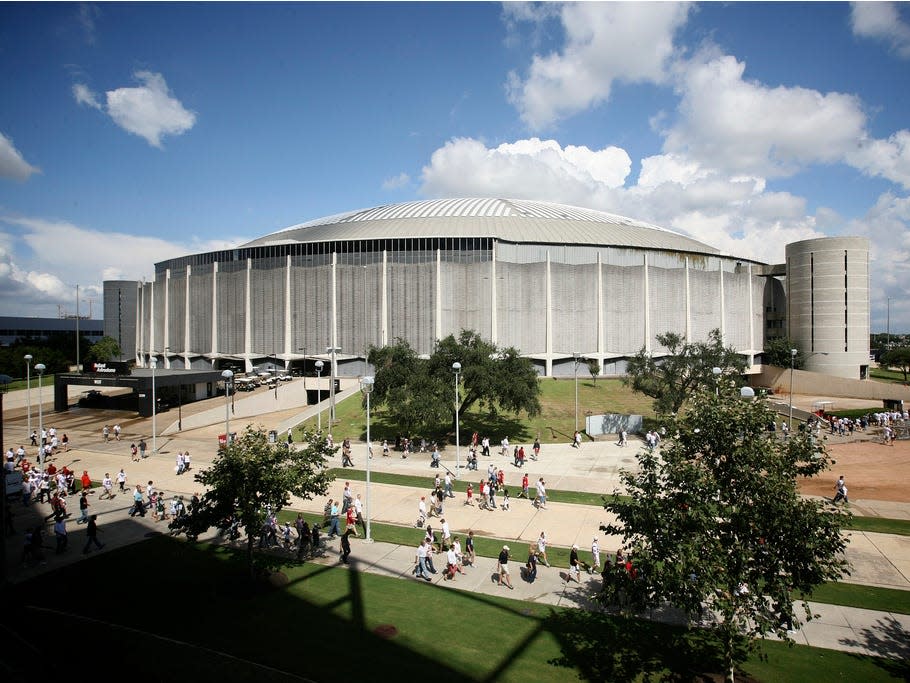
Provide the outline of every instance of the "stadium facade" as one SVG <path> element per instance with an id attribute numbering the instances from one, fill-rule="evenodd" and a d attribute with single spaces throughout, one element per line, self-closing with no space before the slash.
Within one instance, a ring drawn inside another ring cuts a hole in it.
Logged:
<path id="1" fill-rule="evenodd" d="M 329 349 L 336 348 L 337 375 L 356 376 L 367 372 L 366 349 L 404 339 L 419 353 L 431 353 L 435 340 L 470 328 L 500 346 L 515 346 L 547 376 L 573 375 L 576 356 L 599 361 L 604 375 L 623 374 L 628 358 L 644 348 L 659 357 L 664 352 L 655 336 L 670 330 L 703 341 L 714 328 L 753 365 L 760 363 L 766 339 L 789 335 L 813 361 L 823 357 L 826 373 L 858 378 L 866 371 L 869 345 L 869 285 L 868 242 L 863 238 L 826 238 L 787 245 L 787 264 L 773 265 L 730 255 L 679 233 L 600 211 L 536 201 L 476 198 L 420 201 L 383 206 L 319 219 L 267 235 L 234 249 L 175 258 L 156 264 L 154 281 L 135 283 L 137 297 L 105 296 L 105 319 L 117 317 L 122 334 L 124 316 L 135 314 L 135 356 L 141 366 L 154 356 L 168 367 L 207 369 L 232 366 L 247 371 L 268 362 L 311 373 L 315 359 L 330 359 Z M 798 295 L 787 299 L 787 279 L 799 282 Z M 105 282 L 112 290 L 123 283 Z"/>

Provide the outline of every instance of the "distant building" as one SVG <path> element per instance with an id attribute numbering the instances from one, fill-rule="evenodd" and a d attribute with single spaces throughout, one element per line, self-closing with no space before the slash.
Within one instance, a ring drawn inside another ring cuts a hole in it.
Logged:
<path id="1" fill-rule="evenodd" d="M 0 316 L 0 345 L 7 346 L 22 338 L 46 339 L 50 333 L 76 333 L 76 318 L 48 318 L 5 316 Z M 80 318 L 78 322 L 80 335 L 93 343 L 103 338 L 103 321 Z"/>

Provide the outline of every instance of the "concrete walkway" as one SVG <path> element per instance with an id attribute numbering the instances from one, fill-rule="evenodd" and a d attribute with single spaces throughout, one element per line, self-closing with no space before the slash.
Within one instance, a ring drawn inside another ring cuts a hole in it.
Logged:
<path id="1" fill-rule="evenodd" d="M 465 448 L 457 458 L 462 467 L 457 470 L 462 479 L 478 482 L 490 461 L 506 471 L 506 483 L 512 494 L 511 510 L 488 512 L 464 504 L 464 493 L 447 502 L 444 514 L 454 532 L 462 535 L 470 528 L 478 535 L 508 539 L 514 559 L 514 591 L 496 586 L 491 579 L 496 559 L 478 559 L 478 566 L 447 586 L 557 605 L 590 606 L 590 595 L 596 590 L 598 578 L 583 576 L 581 585 L 564 583 L 565 570 L 540 568 L 537 582 L 529 586 L 516 573 L 526 557 L 527 545 L 545 530 L 551 545 L 568 547 L 577 542 L 584 560 L 589 559 L 591 540 L 596 534 L 603 554 L 616 551 L 617 539 L 606 538 L 597 529 L 609 519 L 602 507 L 562 503 L 553 495 L 544 511 L 517 497 L 522 472 L 511 464 L 511 458 L 495 455 L 480 459 L 480 473 L 463 470 Z M 137 463 L 130 460 L 129 444 L 142 436 L 148 441 L 149 424 L 132 419 L 120 442 L 101 442 L 99 426 L 77 411 L 52 417 L 59 430 L 70 422 L 69 436 L 75 447 L 55 460 L 58 466 L 66 463 L 79 474 L 85 468 L 96 481 L 123 468 L 132 484 L 151 481 L 169 497 L 176 493 L 188 496 L 199 489 L 191 474 L 175 475 L 173 462 L 178 451 L 190 450 L 195 471 L 208 467 L 216 453 L 217 435 L 224 431 L 222 422 L 158 437 L 159 454 Z M 910 639 L 910 616 L 825 605 L 812 605 L 823 617 L 806 624 L 795 636 L 800 643 L 855 652 L 868 652 L 894 657 L 896 651 L 905 653 Z M 542 476 L 551 492 L 561 489 L 609 493 L 620 484 L 619 469 L 634 466 L 635 441 L 625 449 L 609 442 L 584 443 L 579 450 L 562 443 L 543 444 L 540 460 L 526 463 L 531 484 Z M 910 590 L 910 537 L 850 531 L 848 558 L 855 568 L 848 582 Z M 150 519 L 130 518 L 125 514 L 131 502 L 126 494 L 109 501 L 92 500 L 91 512 L 98 514 L 108 548 L 142 540 L 150 533 L 163 530 Z M 372 521 L 411 526 L 416 518 L 418 499 L 430 490 L 373 483 L 369 490 Z M 356 541 L 353 554 L 358 569 L 410 579 L 415 547 Z M 7 541 L 8 573 L 13 581 L 20 581 L 63 564 L 82 560 L 83 527 L 69 522 L 70 551 L 61 557 L 48 552 L 47 565 L 30 568 L 20 567 L 21 534 Z M 376 439 L 371 471 L 431 477 L 442 470 L 429 469 L 429 454 L 383 457 Z M 858 513 L 910 519 L 909 505 L 860 500 L 852 506 Z M 48 504 L 23 508 L 13 505 L 18 532 L 50 512 Z M 5 424 L 9 443 L 26 442 L 25 419 L 18 415 Z M 263 422 L 277 425 L 306 416 L 315 408 L 291 408 L 275 423 L 276 415 L 263 416 Z M 293 502 L 292 508 L 321 513 L 325 499 Z M 360 469 L 366 464 L 365 444 L 355 444 L 354 461 Z M 442 464 L 456 472 L 454 448 L 445 451 Z M 340 497 L 345 480 L 341 474 L 329 492 L 330 497 Z M 223 397 L 198 409 L 224 411 Z M 353 492 L 367 496 L 365 481 L 352 481 Z M 326 563 L 336 562 L 337 540 L 329 548 Z M 414 530 L 414 546 L 418 544 L 423 531 Z M 331 466 L 340 467 L 340 455 L 331 459 Z"/>

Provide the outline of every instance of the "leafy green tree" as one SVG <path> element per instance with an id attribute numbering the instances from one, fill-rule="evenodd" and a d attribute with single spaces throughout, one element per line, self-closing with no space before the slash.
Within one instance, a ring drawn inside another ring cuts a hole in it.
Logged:
<path id="1" fill-rule="evenodd" d="M 247 427 L 241 436 L 217 456 L 210 467 L 197 474 L 194 479 L 207 489 L 197 506 L 192 508 L 181 523 L 175 523 L 175 527 L 193 537 L 211 527 L 226 528 L 227 520 L 232 516 L 245 531 L 247 537 L 246 552 L 251 578 L 254 578 L 254 539 L 260 535 L 267 514 L 267 505 L 276 513 L 289 505 L 292 496 L 308 499 L 325 494 L 334 477 L 328 473 L 326 459 L 334 450 L 328 446 L 325 438 L 305 430 L 303 434 L 303 448 L 288 448 L 284 443 L 270 444 L 263 428 Z"/>
<path id="2" fill-rule="evenodd" d="M 461 363 L 458 416 L 462 416 L 476 404 L 495 414 L 499 409 L 536 415 L 540 412 L 539 389 L 537 374 L 531 361 L 522 357 L 514 347 L 502 348 L 482 339 L 476 332 L 463 330 L 457 338 L 453 335 L 437 341 L 433 354 L 428 358 L 420 358 L 405 341 L 399 340 L 393 345 L 380 348 L 371 347 L 367 360 L 377 369 L 372 404 L 386 407 L 395 421 L 406 431 L 433 427 L 444 421 L 455 422 L 454 382 L 453 363 Z"/>
<path id="3" fill-rule="evenodd" d="M 589 372 L 592 378 L 594 384 L 596 385 L 596 380 L 601 370 L 599 361 L 595 359 L 586 359 L 586 365 Z"/>
<path id="4" fill-rule="evenodd" d="M 105 336 L 93 345 L 89 351 L 88 359 L 101 362 L 105 362 L 121 356 L 121 348 L 115 339 L 109 336 Z"/>
<path id="5" fill-rule="evenodd" d="M 797 353 L 793 360 L 793 365 L 794 369 L 802 369 L 804 362 L 804 358 L 798 347 L 788 338 L 776 338 L 766 342 L 764 346 L 764 360 L 765 364 L 784 368 L 789 368 L 791 363 L 791 352 L 793 348 L 797 348 Z"/>
<path id="6" fill-rule="evenodd" d="M 624 571 L 605 575 L 605 597 L 619 586 L 635 608 L 653 607 L 666 601 L 692 616 L 706 610 L 714 617 L 709 633 L 720 643 L 727 679 L 732 680 L 735 666 L 759 638 L 770 632 L 787 639 L 786 620 L 796 620 L 790 594 L 808 597 L 815 586 L 837 579 L 849 570 L 844 555 L 846 541 L 840 530 L 849 515 L 819 501 L 800 497 L 795 478 L 818 475 L 828 469 L 830 461 L 822 446 L 805 433 L 782 441 L 769 437 L 765 428 L 775 415 L 760 401 L 741 401 L 732 382 L 723 381 L 719 397 L 707 386 L 698 392 L 683 415 L 666 418 L 666 437 L 659 454 L 643 448 L 638 454 L 638 469 L 621 473 L 622 487 L 604 505 L 617 519 L 602 530 L 621 536 L 634 568 L 634 578 Z M 803 602 L 806 619 L 813 618 L 807 603 Z"/>
<path id="7" fill-rule="evenodd" d="M 910 372 L 910 347 L 901 347 L 889 351 L 882 355 L 880 361 L 880 365 L 890 368 L 894 368 L 902 372 L 904 376 L 904 382 L 908 382 L 908 372 Z"/>
<path id="8" fill-rule="evenodd" d="M 746 360 L 731 346 L 724 346 L 719 328 L 710 332 L 708 342 L 687 342 L 682 335 L 672 332 L 656 335 L 657 341 L 667 349 L 667 356 L 655 359 L 644 347 L 628 361 L 627 373 L 622 382 L 634 390 L 654 398 L 654 409 L 659 414 L 676 414 L 696 389 L 703 386 L 714 386 L 718 379 L 713 373 L 713 368 L 720 367 L 723 375 L 740 374 L 746 369 Z"/>

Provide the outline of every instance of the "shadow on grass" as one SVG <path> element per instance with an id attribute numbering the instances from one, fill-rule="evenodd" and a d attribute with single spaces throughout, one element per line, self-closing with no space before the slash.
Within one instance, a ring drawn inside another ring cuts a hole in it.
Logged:
<path id="1" fill-rule="evenodd" d="M 463 448 L 470 443 L 471 434 L 476 431 L 481 439 L 485 435 L 490 437 L 491 450 L 498 445 L 503 437 L 508 436 L 510 442 L 515 444 L 531 442 L 535 437 L 526 421 L 516 416 L 501 414 L 479 414 L 471 412 L 460 421 L 461 444 Z M 371 429 L 371 437 L 375 444 L 381 444 L 383 439 L 387 439 L 390 445 L 394 444 L 396 435 L 407 436 L 388 416 L 374 414 Z M 429 445 L 437 441 L 441 449 L 445 449 L 446 445 L 455 446 L 455 430 L 443 428 L 427 434 L 416 434 L 411 437 L 419 443 L 422 436 Z M 366 441 L 366 433 L 364 429 L 357 436 L 362 441 Z"/>

